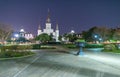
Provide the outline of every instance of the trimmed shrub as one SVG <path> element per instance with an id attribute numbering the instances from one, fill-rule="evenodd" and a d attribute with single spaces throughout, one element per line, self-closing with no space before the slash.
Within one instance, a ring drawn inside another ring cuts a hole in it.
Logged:
<path id="1" fill-rule="evenodd" d="M 32 46 L 28 45 L 12 45 L 10 46 L 3 46 L 1 47 L 0 58 L 5 58 L 18 57 L 29 55 L 35 54 L 34 53 L 27 50 L 32 49 Z"/>
<path id="2" fill-rule="evenodd" d="M 48 44 L 61 44 L 61 42 L 48 42 Z"/>
<path id="3" fill-rule="evenodd" d="M 85 48 L 104 48 L 104 45 L 102 44 L 87 44 L 86 43 Z"/>
<path id="4" fill-rule="evenodd" d="M 32 49 L 40 49 L 41 48 L 41 44 L 35 44 L 31 45 L 32 47 Z"/>
<path id="5" fill-rule="evenodd" d="M 7 51 L 5 52 L 0 53 L 0 58 L 5 58 L 18 57 L 29 55 L 35 54 L 34 53 L 29 51 L 23 52 L 10 51 Z"/>
<path id="6" fill-rule="evenodd" d="M 22 51 L 32 49 L 32 46 L 30 45 L 13 45 L 9 46 L 3 46 L 1 47 L 1 51 Z"/>
<path id="7" fill-rule="evenodd" d="M 56 47 L 52 46 L 43 46 L 45 45 L 41 46 L 40 50 L 41 49 L 56 49 Z"/>
<path id="8" fill-rule="evenodd" d="M 78 48 L 75 44 L 64 44 L 63 46 L 67 48 L 73 49 Z"/>
<path id="9" fill-rule="evenodd" d="M 112 44 L 108 44 L 104 46 L 104 50 L 111 51 L 112 51 L 117 49 L 116 45 Z"/>
<path id="10" fill-rule="evenodd" d="M 17 50 L 23 50 L 21 51 L 28 50 L 32 49 L 32 46 L 30 45 L 19 45 L 18 47 L 17 45 Z"/>

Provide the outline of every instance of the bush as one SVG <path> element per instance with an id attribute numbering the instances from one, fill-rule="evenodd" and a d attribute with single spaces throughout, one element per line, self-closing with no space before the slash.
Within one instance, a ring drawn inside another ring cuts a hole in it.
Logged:
<path id="1" fill-rule="evenodd" d="M 48 44 L 61 44 L 61 42 L 48 42 Z"/>
<path id="2" fill-rule="evenodd" d="M 71 49 L 78 48 L 75 44 L 64 44 L 63 46 Z"/>
<path id="3" fill-rule="evenodd" d="M 50 46 L 38 44 L 34 44 L 30 46 L 32 46 L 32 49 L 55 49 L 55 47 L 54 46 Z"/>
<path id="4" fill-rule="evenodd" d="M 104 46 L 104 50 L 111 51 L 118 49 L 117 48 L 115 44 L 108 44 Z"/>
<path id="5" fill-rule="evenodd" d="M 85 48 L 104 48 L 104 45 L 102 44 L 87 44 L 86 43 Z"/>
<path id="6" fill-rule="evenodd" d="M 18 47 L 17 45 L 17 50 L 22 50 L 22 51 L 31 49 L 34 48 L 30 45 L 19 45 Z"/>
<path id="7" fill-rule="evenodd" d="M 55 47 L 51 46 L 41 46 L 40 50 L 41 49 L 57 49 Z"/>
<path id="8" fill-rule="evenodd" d="M 30 55 L 34 54 L 34 53 L 29 51 L 21 52 L 11 51 L 7 51 L 5 52 L 1 52 L 0 54 L 0 58 L 5 58 L 18 57 Z"/>
<path id="9" fill-rule="evenodd" d="M 39 44 L 35 44 L 31 45 L 32 47 L 32 49 L 40 49 L 41 47 L 41 45 Z"/>
<path id="10" fill-rule="evenodd" d="M 32 49 L 32 46 L 28 45 L 13 45 L 9 46 L 3 46 L 1 47 L 1 51 L 22 51 Z"/>
<path id="11" fill-rule="evenodd" d="M 30 55 L 34 54 L 34 53 L 27 50 L 32 49 L 32 46 L 30 45 L 12 45 L 10 46 L 3 46 L 1 47 L 0 58 L 5 58 L 18 57 Z"/>
<path id="12" fill-rule="evenodd" d="M 104 46 L 104 50 L 102 51 L 107 52 L 111 52 L 116 53 L 120 53 L 120 50 L 116 44 L 108 44 Z"/>

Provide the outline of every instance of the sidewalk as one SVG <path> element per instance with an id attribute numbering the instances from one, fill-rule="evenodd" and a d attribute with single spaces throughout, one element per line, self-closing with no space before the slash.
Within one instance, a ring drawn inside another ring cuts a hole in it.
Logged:
<path id="1" fill-rule="evenodd" d="M 86 57 L 90 59 L 94 60 L 103 64 L 106 65 L 113 67 L 119 70 L 120 70 L 120 54 L 113 53 L 107 52 L 108 53 L 104 52 L 100 52 L 88 51 L 83 52 L 85 53 L 85 55 L 80 57 Z M 77 54 L 77 51 L 76 50 L 72 50 L 72 52 L 70 49 L 62 47 L 63 46 L 60 46 L 56 47 L 60 50 L 63 50 L 71 54 L 75 54 L 73 55 Z"/>
<path id="2" fill-rule="evenodd" d="M 95 60 L 102 63 L 113 67 L 120 70 L 120 54 L 110 53 L 100 52 L 96 53 L 98 52 L 85 52 L 86 57 L 87 57 L 91 59 Z"/>

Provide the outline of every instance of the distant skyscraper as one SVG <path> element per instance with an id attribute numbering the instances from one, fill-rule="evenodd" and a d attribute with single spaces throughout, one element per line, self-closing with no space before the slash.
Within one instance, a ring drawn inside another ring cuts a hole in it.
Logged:
<path id="1" fill-rule="evenodd" d="M 51 28 L 51 26 L 50 13 L 48 9 L 48 14 L 47 19 L 45 24 L 46 24 L 45 30 L 44 28 L 42 32 L 42 30 L 40 25 L 39 24 L 38 30 L 38 34 L 36 35 L 39 35 L 43 33 L 47 33 L 48 35 L 52 35 L 53 37 L 56 41 L 56 42 L 60 41 L 58 40 L 59 36 L 59 31 L 58 24 L 56 24 L 56 30 L 54 31 L 55 30 Z"/>

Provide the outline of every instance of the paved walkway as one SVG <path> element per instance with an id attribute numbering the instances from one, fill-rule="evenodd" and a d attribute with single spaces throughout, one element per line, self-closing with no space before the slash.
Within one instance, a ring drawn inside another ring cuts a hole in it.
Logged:
<path id="1" fill-rule="evenodd" d="M 65 51 L 60 48 L 59 50 L 41 50 L 33 51 L 37 53 L 37 55 L 31 57 L 19 59 L 9 60 L 0 61 L 0 77 L 120 77 L 120 69 L 116 69 L 118 68 L 114 67 L 113 68 L 114 64 L 113 62 L 113 66 L 107 64 L 93 59 L 92 57 L 90 58 L 92 55 L 91 53 L 87 53 L 90 55 L 86 57 L 86 56 L 83 57 L 74 55 L 70 53 L 66 53 Z"/>
<path id="2" fill-rule="evenodd" d="M 86 52 L 86 55 L 87 57 L 102 63 L 105 64 L 106 64 L 120 70 L 120 54 L 107 53 L 103 52 L 93 53 L 95 52 Z"/>

